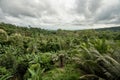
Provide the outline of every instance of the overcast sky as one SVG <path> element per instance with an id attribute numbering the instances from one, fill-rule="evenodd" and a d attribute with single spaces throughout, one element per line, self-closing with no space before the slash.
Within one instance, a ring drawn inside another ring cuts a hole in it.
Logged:
<path id="1" fill-rule="evenodd" d="M 25 26 L 31 25 L 32 26 L 39 27 L 47 29 L 56 29 L 60 28 L 65 29 L 80 29 L 95 28 L 113 26 L 120 25 L 120 0 L 0 0 L 0 22 L 4 22 L 18 25 Z"/>

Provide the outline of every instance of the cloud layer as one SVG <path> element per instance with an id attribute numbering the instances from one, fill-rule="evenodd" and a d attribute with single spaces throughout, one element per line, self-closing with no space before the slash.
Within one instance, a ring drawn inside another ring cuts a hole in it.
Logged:
<path id="1" fill-rule="evenodd" d="M 23 26 L 27 26 L 29 25 L 43 28 L 52 29 L 62 28 L 63 29 L 73 29 L 92 28 L 102 27 L 109 26 L 120 25 L 120 0 L 30 0 L 32 1 L 28 0 L 0 0 L 0 22 L 5 22 Z"/>

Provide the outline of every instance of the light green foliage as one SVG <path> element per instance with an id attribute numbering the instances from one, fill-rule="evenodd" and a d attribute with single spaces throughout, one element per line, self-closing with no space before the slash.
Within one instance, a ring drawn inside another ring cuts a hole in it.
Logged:
<path id="1" fill-rule="evenodd" d="M 7 32 L 2 29 L 0 29 L 0 42 L 7 41 L 8 39 L 8 37 Z"/>
<path id="2" fill-rule="evenodd" d="M 120 75 L 120 62 L 116 60 L 118 59 L 116 58 L 112 58 L 116 55 L 113 55 L 114 53 L 113 54 L 109 53 L 110 52 L 106 49 L 105 50 L 103 49 L 100 50 L 104 50 L 102 52 L 98 50 L 98 47 L 97 50 L 95 46 L 95 49 L 93 46 L 89 48 L 86 48 L 84 45 L 84 47 L 82 46 L 83 51 L 82 49 L 81 53 L 83 53 L 83 55 L 79 57 L 78 55 L 79 59 L 80 58 L 79 62 L 76 63 L 79 64 L 79 68 L 82 70 L 83 70 L 84 73 L 89 74 L 96 76 L 96 77 L 93 77 L 95 78 L 97 77 L 98 78 L 102 78 L 108 80 L 108 79 L 111 80 L 118 80 L 120 76 L 119 73 Z M 106 45 L 105 42 L 103 45 Z M 88 77 L 92 77 L 90 76 L 85 76 Z M 107 54 L 103 54 L 103 52 L 105 53 Z M 105 47 L 106 48 L 107 46 L 105 46 Z"/>
<path id="3" fill-rule="evenodd" d="M 9 40 L 11 43 L 13 45 L 22 47 L 23 45 L 23 36 L 21 34 L 17 33 L 10 35 Z"/>
<path id="4" fill-rule="evenodd" d="M 95 48 L 102 54 L 105 53 L 110 52 L 111 48 L 110 50 L 111 47 L 108 42 L 107 40 L 103 39 L 104 40 L 98 39 L 96 39 L 93 43 Z"/>
<path id="5" fill-rule="evenodd" d="M 12 76 L 9 74 L 5 74 L 7 75 L 2 75 L 4 76 L 0 77 L 0 80 L 7 80 L 11 78 Z"/>
<path id="6" fill-rule="evenodd" d="M 7 69 L 4 67 L 0 67 L 0 75 L 3 75 L 8 73 Z"/>
<path id="7" fill-rule="evenodd" d="M 32 64 L 28 70 L 31 75 L 29 79 L 28 77 L 28 80 L 43 80 L 42 77 L 44 71 L 45 70 L 41 68 L 40 65 L 41 64 L 36 63 L 38 64 Z"/>
<path id="8" fill-rule="evenodd" d="M 66 66 L 63 70 L 63 68 L 56 68 L 47 72 L 47 73 L 48 74 L 43 76 L 43 80 L 78 80 L 79 79 L 79 75 L 81 75 L 75 70 L 71 67 L 70 66 Z"/>
<path id="9" fill-rule="evenodd" d="M 2 23 L 0 23 L 0 80 L 120 80 L 120 31 L 118 27 L 117 29 L 119 30 L 108 30 L 110 31 L 102 30 L 84 30 L 72 31 L 62 30 L 60 29 L 56 31 L 51 31 L 38 28 L 26 27 L 19 27 L 14 25 Z"/>
<path id="10" fill-rule="evenodd" d="M 15 60 L 13 59 L 15 59 L 13 55 L 11 54 L 5 54 L 1 56 L 0 57 L 0 66 L 2 66 L 6 68 L 7 69 L 12 68 Z"/>
<path id="11" fill-rule="evenodd" d="M 54 68 L 52 61 L 52 54 L 50 53 L 43 53 L 45 54 L 40 54 L 40 56 L 41 62 L 40 60 L 41 67 L 45 69 L 45 70 L 49 70 L 53 68 Z"/>

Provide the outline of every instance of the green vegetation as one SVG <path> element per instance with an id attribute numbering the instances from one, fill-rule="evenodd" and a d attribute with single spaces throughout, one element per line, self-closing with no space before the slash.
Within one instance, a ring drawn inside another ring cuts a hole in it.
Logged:
<path id="1" fill-rule="evenodd" d="M 116 30 L 86 30 L 70 31 L 64 30 L 50 31 L 38 28 L 26 27 L 21 27 L 9 24 L 1 23 L 0 24 L 0 80 L 120 80 L 120 30 L 114 31 Z"/>
<path id="2" fill-rule="evenodd" d="M 120 31 L 120 26 L 114 26 L 116 27 L 105 28 L 95 29 L 98 30 L 102 30 L 100 31 L 104 30 L 108 30 L 115 31 Z"/>

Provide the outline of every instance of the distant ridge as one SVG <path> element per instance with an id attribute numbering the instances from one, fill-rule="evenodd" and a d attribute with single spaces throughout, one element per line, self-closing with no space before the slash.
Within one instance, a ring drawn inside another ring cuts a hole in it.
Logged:
<path id="1" fill-rule="evenodd" d="M 120 26 L 117 26 L 115 27 L 103 28 L 95 29 L 101 31 L 107 30 L 114 31 L 120 31 Z"/>

